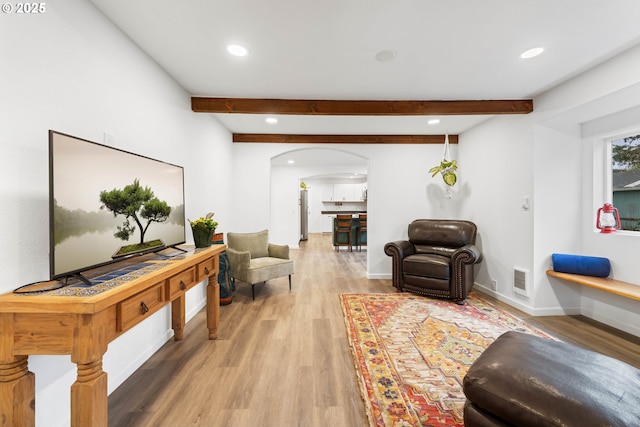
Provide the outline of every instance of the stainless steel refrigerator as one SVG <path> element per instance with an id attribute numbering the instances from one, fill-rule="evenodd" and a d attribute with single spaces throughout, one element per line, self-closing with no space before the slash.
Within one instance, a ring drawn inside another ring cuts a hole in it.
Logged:
<path id="1" fill-rule="evenodd" d="M 308 198 L 308 190 L 300 190 L 300 197 L 299 201 L 300 209 L 300 240 L 305 242 L 308 238 L 308 219 L 309 215 Z"/>

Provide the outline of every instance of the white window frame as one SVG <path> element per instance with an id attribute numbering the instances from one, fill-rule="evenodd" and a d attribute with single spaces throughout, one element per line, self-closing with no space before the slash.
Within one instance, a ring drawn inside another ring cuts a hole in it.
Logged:
<path id="1" fill-rule="evenodd" d="M 635 128 L 635 130 L 627 130 L 605 138 L 602 141 L 604 150 L 603 151 L 603 162 L 604 164 L 602 180 L 602 203 L 609 203 L 613 204 L 613 187 L 612 146 L 613 142 L 631 136 L 640 135 L 640 129 Z M 640 236 L 640 231 L 624 230 L 620 229 L 617 233 L 633 236 Z M 595 213 L 602 204 L 596 206 Z M 593 201 L 597 204 L 598 198 Z M 596 227 L 595 231 L 599 231 Z M 597 194 L 597 190 L 594 194 Z"/>

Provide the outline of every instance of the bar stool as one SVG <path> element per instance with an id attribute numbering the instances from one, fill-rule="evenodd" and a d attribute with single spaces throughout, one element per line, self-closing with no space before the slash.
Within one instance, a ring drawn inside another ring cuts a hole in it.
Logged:
<path id="1" fill-rule="evenodd" d="M 350 251 L 352 251 L 352 216 L 345 214 L 338 214 L 336 218 L 336 223 L 334 239 L 334 244 L 338 252 L 340 246 L 348 246 Z M 344 240 L 340 238 L 344 236 Z"/>
<path id="2" fill-rule="evenodd" d="M 358 219 L 359 217 L 359 225 L 356 231 L 356 244 L 360 251 L 362 246 L 367 244 L 367 238 L 366 240 L 367 234 L 367 214 L 359 214 Z M 362 237 L 364 233 L 364 244 Z"/>

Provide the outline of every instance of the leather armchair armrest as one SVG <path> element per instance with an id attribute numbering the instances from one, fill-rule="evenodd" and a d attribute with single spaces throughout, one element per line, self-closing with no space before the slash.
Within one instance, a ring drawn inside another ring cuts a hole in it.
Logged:
<path id="1" fill-rule="evenodd" d="M 269 243 L 268 246 L 268 252 L 270 257 L 278 258 L 283 259 L 289 259 L 289 246 L 287 245 L 278 245 Z"/>
<path id="2" fill-rule="evenodd" d="M 408 241 L 404 240 L 402 241 L 396 241 L 387 243 L 384 248 L 385 254 L 392 257 L 392 282 L 393 286 L 402 291 L 402 280 L 403 270 L 402 266 L 404 257 L 411 255 L 415 253 L 415 248 L 413 244 Z"/>
<path id="3" fill-rule="evenodd" d="M 400 241 L 396 241 L 387 243 L 384 248 L 385 254 L 389 255 L 387 256 L 397 257 L 401 260 L 405 257 L 411 255 L 415 253 L 415 248 L 413 244 L 405 240 Z"/>
<path id="4" fill-rule="evenodd" d="M 231 272 L 233 277 L 241 280 L 245 279 L 241 272 L 248 270 L 250 264 L 251 258 L 251 253 L 248 251 L 240 251 L 227 247 L 226 251 L 229 258 L 231 268 Z"/>
<path id="5" fill-rule="evenodd" d="M 474 273 L 473 265 L 481 261 L 482 257 L 480 250 L 474 245 L 468 244 L 456 250 L 451 257 L 451 263 L 453 279 L 450 283 L 451 291 L 451 296 L 458 304 L 462 303 L 473 287 Z"/>
<path id="6" fill-rule="evenodd" d="M 454 265 L 459 264 L 474 264 L 480 262 L 482 259 L 482 255 L 480 250 L 474 245 L 468 244 L 456 250 L 452 255 L 452 262 Z"/>

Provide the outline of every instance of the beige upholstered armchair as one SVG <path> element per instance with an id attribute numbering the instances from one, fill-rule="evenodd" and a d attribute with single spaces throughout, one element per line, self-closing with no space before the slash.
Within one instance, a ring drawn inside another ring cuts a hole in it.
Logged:
<path id="1" fill-rule="evenodd" d="M 289 276 L 289 289 L 291 289 L 291 276 L 294 272 L 294 263 L 289 258 L 289 247 L 285 245 L 277 245 L 269 243 L 268 229 L 259 232 L 249 233 L 227 233 L 227 253 L 229 257 L 232 277 L 252 285 L 252 298 L 255 299 L 255 284 L 279 277 Z"/>

